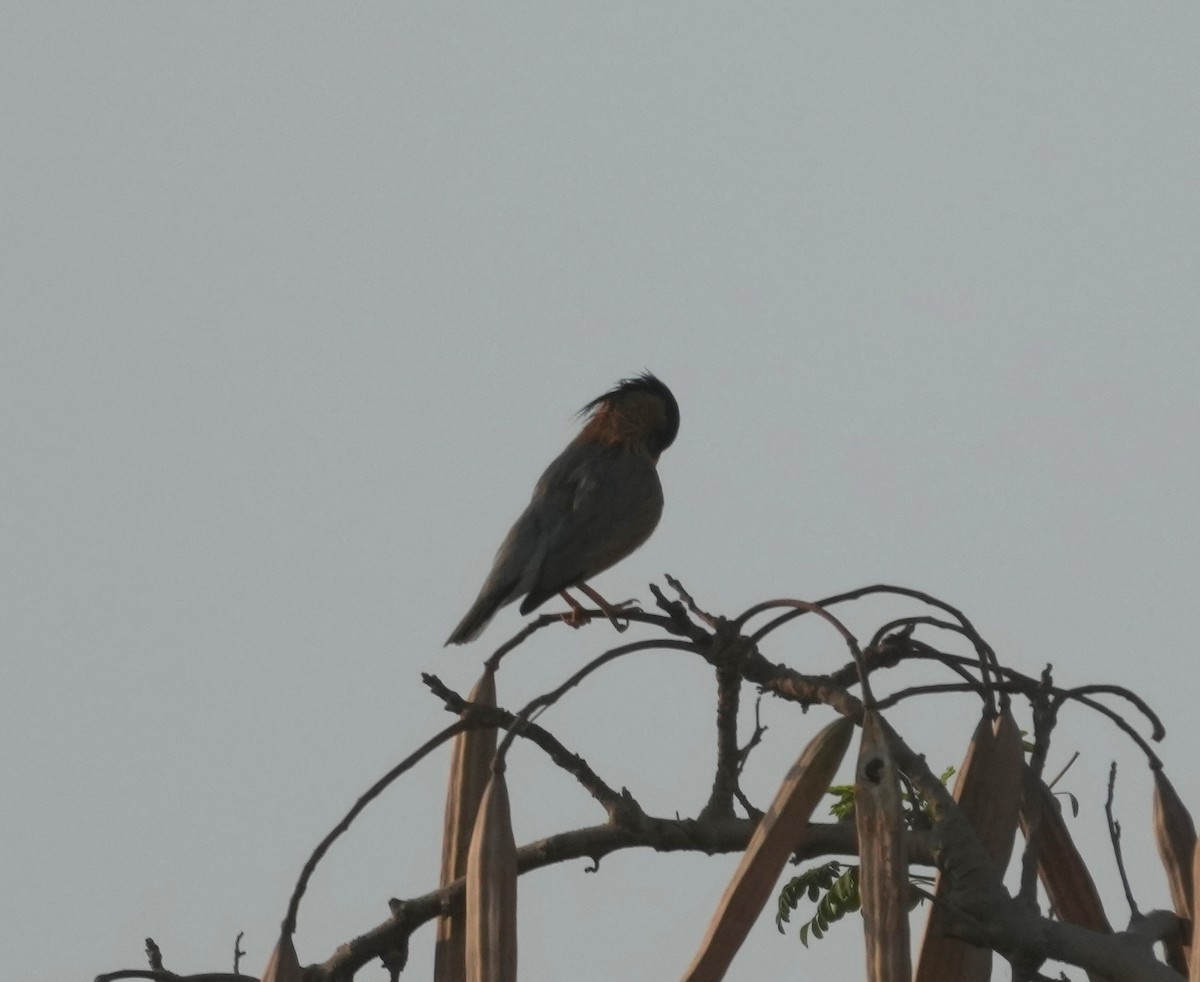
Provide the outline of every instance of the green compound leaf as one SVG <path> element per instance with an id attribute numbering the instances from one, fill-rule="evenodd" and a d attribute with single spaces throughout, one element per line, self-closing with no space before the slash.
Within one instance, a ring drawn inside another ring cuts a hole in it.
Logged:
<path id="1" fill-rule="evenodd" d="M 804 898 L 817 905 L 814 914 L 799 930 L 799 939 L 807 948 L 809 937 L 821 939 L 832 924 L 857 911 L 861 904 L 858 888 L 858 867 L 844 864 L 838 861 L 831 861 L 805 871 L 785 884 L 780 893 L 776 925 L 782 934 L 784 924 L 790 922 L 790 916 Z"/>
<path id="2" fill-rule="evenodd" d="M 792 879 L 781 888 L 776 919 L 777 930 L 784 934 L 784 924 L 789 924 L 791 915 L 805 900 L 816 905 L 812 917 L 800 926 L 798 934 L 801 943 L 808 947 L 810 938 L 821 940 L 833 924 L 861 909 L 861 896 L 859 890 L 859 870 L 857 865 L 850 865 L 834 860 L 807 870 Z M 933 877 L 913 875 L 908 904 L 910 911 L 922 903 L 925 898 L 920 888 L 930 886 Z"/>

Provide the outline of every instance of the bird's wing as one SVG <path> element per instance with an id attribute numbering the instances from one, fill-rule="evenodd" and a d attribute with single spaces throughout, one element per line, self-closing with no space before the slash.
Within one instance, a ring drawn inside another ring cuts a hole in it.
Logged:
<path id="1" fill-rule="evenodd" d="M 531 510 L 540 498 L 538 539 L 544 545 L 520 611 L 527 613 L 556 593 L 593 577 L 631 553 L 647 539 L 658 523 L 663 505 L 661 486 L 652 460 L 640 454 L 583 444 L 570 446 L 548 470 L 539 484 Z"/>
<path id="2" fill-rule="evenodd" d="M 547 545 L 539 483 L 530 503 L 511 528 L 497 551 L 490 571 L 473 605 L 451 635 L 447 643 L 464 643 L 475 639 L 499 609 L 527 593 L 542 564 Z"/>

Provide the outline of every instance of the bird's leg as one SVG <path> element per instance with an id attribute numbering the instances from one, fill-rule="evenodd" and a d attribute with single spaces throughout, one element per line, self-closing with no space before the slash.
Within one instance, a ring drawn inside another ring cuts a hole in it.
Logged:
<path id="1" fill-rule="evenodd" d="M 574 628 L 578 628 L 590 622 L 592 616 L 565 590 L 561 590 L 560 595 L 571 608 L 569 613 L 562 615 L 563 622 Z"/>
<path id="2" fill-rule="evenodd" d="M 597 604 L 597 605 L 610 621 L 615 629 L 620 632 L 625 631 L 629 625 L 629 620 L 621 621 L 618 617 L 619 613 L 623 608 L 637 604 L 637 600 L 630 600 L 614 605 L 609 603 L 597 592 L 585 583 L 581 583 L 576 587 L 582 592 Z"/>

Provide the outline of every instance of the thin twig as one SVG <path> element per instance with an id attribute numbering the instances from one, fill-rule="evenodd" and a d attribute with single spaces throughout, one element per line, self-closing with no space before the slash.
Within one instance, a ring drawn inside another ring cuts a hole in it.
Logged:
<path id="1" fill-rule="evenodd" d="M 864 702 L 869 706 L 873 704 L 869 681 L 869 668 L 865 662 L 862 651 L 856 638 L 843 623 L 820 604 L 794 599 L 780 599 L 760 604 L 750 610 L 757 612 L 779 608 L 791 608 L 791 613 L 797 616 L 804 613 L 814 613 L 834 627 L 844 640 L 858 669 L 860 685 L 862 689 Z M 738 631 L 751 612 L 745 612 L 729 624 Z M 751 635 L 749 639 L 751 644 L 757 647 L 757 635 Z"/>
<path id="2" fill-rule="evenodd" d="M 151 970 L 158 972 L 166 971 L 163 961 L 161 950 L 152 937 L 145 938 L 145 949 Z M 235 964 L 235 975 L 237 971 Z"/>
<path id="3" fill-rule="evenodd" d="M 1028 774 L 1027 778 L 1028 786 L 1040 786 L 1045 763 L 1049 753 L 1050 737 L 1057 720 L 1057 704 L 1052 697 L 1053 683 L 1052 666 L 1047 664 L 1042 673 L 1038 688 L 1032 695 L 1028 695 L 1032 708 L 1034 747 L 1027 763 Z M 1041 809 L 1030 809 L 1025 835 L 1026 844 L 1022 856 L 1021 876 L 1018 898 L 1032 909 L 1036 907 L 1039 859 L 1041 847 Z"/>
<path id="4" fill-rule="evenodd" d="M 517 734 L 526 721 L 531 720 L 558 701 L 565 693 L 576 686 L 595 670 L 623 656 L 641 651 L 659 649 L 695 652 L 695 646 L 689 642 L 666 639 L 633 642 L 609 650 L 587 663 L 558 687 L 531 700 L 517 715 L 516 720 L 497 749 L 496 756 L 498 763 L 502 761 Z"/>
<path id="5" fill-rule="evenodd" d="M 885 584 L 877 584 L 819 600 L 815 606 L 824 609 L 837 604 L 879 593 L 909 597 L 938 608 L 954 616 L 976 649 L 984 676 L 985 687 L 989 692 L 988 698 L 990 712 L 994 715 L 995 707 L 990 704 L 990 688 L 987 684 L 987 673 L 998 671 L 999 667 L 994 651 L 978 632 L 964 613 L 946 602 L 924 592 Z M 777 618 L 749 636 L 751 641 L 756 644 L 769 633 L 806 612 L 800 607 Z M 756 605 L 743 612 L 733 622 L 739 630 L 751 618 L 768 610 L 788 604 L 780 601 L 768 601 Z"/>
<path id="6" fill-rule="evenodd" d="M 486 667 L 496 670 L 503 657 L 521 644 L 532 635 L 550 626 L 563 624 L 565 615 L 560 613 L 542 613 L 529 622 L 510 638 L 499 646 L 485 662 Z M 670 624 L 668 619 L 658 615 L 634 609 L 623 609 L 620 614 L 628 621 L 647 624 L 669 630 Z M 592 619 L 605 618 L 605 612 L 598 609 L 591 611 L 585 609 L 585 613 Z"/>
<path id="7" fill-rule="evenodd" d="M 887 622 L 877 629 L 867 647 L 875 647 L 887 636 L 907 628 L 906 634 L 918 626 L 930 626 L 969 638 L 968 632 L 959 624 L 943 620 L 927 615 L 919 615 L 900 618 Z"/>
<path id="8" fill-rule="evenodd" d="M 304 865 L 292 894 L 281 930 L 287 936 L 295 933 L 299 905 L 315 868 L 336 839 L 344 833 L 359 814 L 393 782 L 432 751 L 458 734 L 477 725 L 471 721 L 460 719 L 445 728 L 385 774 L 362 795 L 344 817 L 322 840 Z"/>
<path id="9" fill-rule="evenodd" d="M 1064 766 L 1060 770 L 1056 776 L 1046 784 L 1051 790 L 1073 765 L 1080 756 L 1079 751 L 1075 751 Z"/>
<path id="10" fill-rule="evenodd" d="M 1145 754 L 1152 769 L 1161 769 L 1162 763 L 1160 759 L 1143 737 L 1122 717 L 1115 711 L 1088 696 L 1075 693 L 1069 689 L 1061 694 L 1061 699 L 1071 699 L 1109 718 L 1116 726 L 1130 737 Z"/>
<path id="11" fill-rule="evenodd" d="M 536 723 L 526 722 L 518 735 L 542 749 L 554 763 L 575 778 L 578 782 L 606 811 L 612 819 L 628 810 L 633 798 L 626 791 L 618 792 L 603 780 L 580 755 L 569 750 L 552 734 Z M 507 730 L 514 726 L 517 720 L 516 714 L 502 708 L 491 706 L 481 706 L 471 702 L 447 686 L 436 676 L 424 672 L 421 679 L 434 695 L 442 701 L 448 711 L 460 716 L 469 711 L 477 724 Z"/>
<path id="12" fill-rule="evenodd" d="M 1110 684 L 1096 684 L 1075 687 L 1064 691 L 1067 698 L 1078 698 L 1095 694 L 1108 694 L 1115 695 L 1133 704 L 1147 719 L 1151 723 L 1152 729 L 1151 738 L 1156 742 L 1160 742 L 1165 736 L 1165 728 L 1160 718 L 1149 706 L 1144 700 L 1133 692 L 1123 687 Z"/>
<path id="13" fill-rule="evenodd" d="M 184 976 L 172 972 L 140 969 L 127 969 L 99 974 L 94 977 L 94 982 L 118 982 L 125 979 L 145 979 L 154 982 L 256 982 L 252 977 L 244 975 L 235 975 L 221 972 L 215 973 L 203 973 Z"/>
<path id="14" fill-rule="evenodd" d="M 762 724 L 761 715 L 762 693 L 760 692 L 755 700 L 754 715 L 754 730 L 746 744 L 739 749 L 737 771 L 740 776 L 751 753 L 761 742 L 763 736 L 769 728 Z"/>
<path id="15" fill-rule="evenodd" d="M 681 599 L 691 613 L 710 628 L 716 630 L 719 626 L 721 619 L 699 608 L 691 594 L 684 588 L 680 581 L 669 574 L 664 574 L 664 578 Z"/>
<path id="16" fill-rule="evenodd" d="M 1131 920 L 1141 919 L 1141 915 L 1134 898 L 1125 867 L 1120 843 L 1121 835 L 1121 829 L 1120 822 L 1114 818 L 1113 809 L 1117 763 L 1113 761 L 1110 768 L 1105 811 L 1108 828 L 1115 858 L 1127 902 L 1131 912 Z"/>
<path id="17" fill-rule="evenodd" d="M 649 588 L 658 606 L 666 616 L 667 629 L 670 633 L 689 638 L 696 644 L 706 644 L 711 638 L 712 634 L 702 626 L 689 619 L 687 606 L 682 601 L 669 599 L 656 584 L 650 583 Z"/>
<path id="18" fill-rule="evenodd" d="M 980 688 L 977 681 L 957 683 L 937 683 L 910 687 L 891 694 L 876 701 L 876 708 L 881 709 L 888 708 L 915 696 L 965 692 L 978 693 Z M 1006 682 L 993 686 L 994 691 L 1022 693 L 1024 689 L 1021 685 Z"/>

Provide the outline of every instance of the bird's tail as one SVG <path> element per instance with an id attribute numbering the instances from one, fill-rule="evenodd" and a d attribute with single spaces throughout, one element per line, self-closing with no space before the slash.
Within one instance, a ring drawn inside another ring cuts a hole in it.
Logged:
<path id="1" fill-rule="evenodd" d="M 506 596 L 506 591 L 484 589 L 446 641 L 446 646 L 464 644 L 475 640 L 482 632 L 499 608 L 512 599 Z"/>

